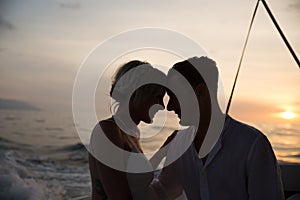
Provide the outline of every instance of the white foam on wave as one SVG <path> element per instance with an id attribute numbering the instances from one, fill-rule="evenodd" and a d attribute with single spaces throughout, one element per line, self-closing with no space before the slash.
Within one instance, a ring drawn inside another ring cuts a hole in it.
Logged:
<path id="1" fill-rule="evenodd" d="M 31 199 L 35 200 L 40 199 L 44 199 L 44 197 L 43 186 L 39 184 L 32 179 L 22 179 L 16 174 L 11 174 L 5 175 L 7 174 L 1 174 L 0 177 L 0 199 L 4 199 L 2 200 L 9 199 Z"/>
<path id="2" fill-rule="evenodd" d="M 29 200 L 54 199 L 58 199 L 58 200 L 63 198 L 64 190 L 61 186 L 57 185 L 49 185 L 46 181 L 42 180 L 37 180 L 33 178 L 33 174 L 15 160 L 13 156 L 14 152 L 10 151 L 6 152 L 0 154 L 0 160 L 1 164 L 0 173 L 0 200 L 16 200 L 14 199 L 22 200 Z"/>

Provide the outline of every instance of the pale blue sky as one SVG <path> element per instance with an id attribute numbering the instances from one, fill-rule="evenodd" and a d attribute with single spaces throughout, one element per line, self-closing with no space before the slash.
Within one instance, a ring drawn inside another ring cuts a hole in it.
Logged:
<path id="1" fill-rule="evenodd" d="M 0 0 L 0 55 L 1 63 L 0 98 L 11 98 L 24 100 L 46 109 L 71 110 L 72 88 L 76 73 L 81 63 L 91 50 L 99 43 L 114 35 L 127 30 L 145 27 L 159 27 L 174 30 L 191 38 L 206 49 L 211 57 L 217 62 L 224 82 L 225 92 L 229 93 L 237 66 L 253 9 L 256 1 L 252 0 L 248 1 L 234 0 L 220 1 L 214 0 L 160 1 L 156 0 L 150 1 L 141 0 L 121 1 L 101 1 L 91 0 L 87 1 L 65 0 Z M 300 71 L 288 51 L 261 3 L 259 8 L 250 39 L 232 107 L 233 114 L 239 114 L 246 119 L 248 115 L 270 113 L 292 110 L 300 115 L 299 104 L 300 94 L 299 90 L 300 80 Z M 269 0 L 267 1 L 279 23 L 298 56 L 300 51 L 300 29 L 299 25 L 300 13 L 300 0 Z"/>

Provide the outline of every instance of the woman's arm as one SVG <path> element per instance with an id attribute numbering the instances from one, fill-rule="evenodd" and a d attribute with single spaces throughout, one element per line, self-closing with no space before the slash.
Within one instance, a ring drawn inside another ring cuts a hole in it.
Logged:
<path id="1" fill-rule="evenodd" d="M 180 196 L 183 192 L 183 187 L 182 187 L 180 179 L 178 175 L 179 171 L 180 159 L 177 159 L 177 160 L 162 169 L 157 179 L 154 180 L 149 188 L 149 199 L 161 200 L 166 199 L 175 199 Z M 158 153 L 151 158 L 152 159 L 157 163 L 158 158 L 163 158 L 164 156 L 168 156 L 169 150 L 169 145 L 168 144 L 173 140 L 177 133 L 177 131 L 174 131 L 167 139 L 162 146 L 160 150 L 164 149 L 164 151 Z M 167 148 L 162 148 L 165 147 Z"/>
<path id="2" fill-rule="evenodd" d="M 181 196 L 183 192 L 183 188 L 179 175 L 178 176 L 179 171 L 178 166 L 179 168 L 179 162 L 177 159 L 176 161 L 169 165 L 163 168 L 158 178 L 153 181 L 149 188 L 149 199 L 158 200 L 171 199 L 175 199 L 180 196 Z"/>
<path id="3" fill-rule="evenodd" d="M 157 169 L 158 166 L 162 160 L 166 155 L 168 151 L 168 147 L 170 146 L 167 146 L 173 139 L 176 135 L 177 133 L 177 131 L 174 131 L 166 140 L 162 146 L 160 147 L 159 151 L 158 151 L 151 157 L 149 161 L 150 161 L 151 164 L 153 169 Z"/>
<path id="4" fill-rule="evenodd" d="M 94 200 L 117 199 L 131 199 L 131 195 L 128 186 L 126 176 L 123 172 L 118 171 L 108 167 L 97 160 L 91 155 L 89 155 L 89 165 L 91 177 L 92 185 L 92 199 Z"/>
<path id="5" fill-rule="evenodd" d="M 130 190 L 128 184 L 126 172 L 119 171 L 108 166 L 102 163 L 93 156 L 89 161 L 92 183 L 93 191 L 93 200 L 102 200 L 104 196 L 103 193 L 101 195 L 101 184 L 105 195 L 109 200 L 132 199 Z M 113 122 L 106 120 L 101 122 L 96 126 L 101 126 L 94 129 L 93 134 L 105 134 L 108 139 L 114 144 L 120 148 L 124 147 L 124 144 L 120 137 L 118 128 L 116 126 Z M 97 145 L 97 141 L 90 142 L 94 145 Z M 98 137 L 91 137 L 91 141 L 94 138 Z M 100 182 L 100 187 L 98 186 Z"/>

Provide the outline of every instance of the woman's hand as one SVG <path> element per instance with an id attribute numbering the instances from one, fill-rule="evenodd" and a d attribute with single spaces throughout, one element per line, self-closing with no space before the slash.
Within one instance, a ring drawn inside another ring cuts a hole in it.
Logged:
<path id="1" fill-rule="evenodd" d="M 155 169 L 156 169 L 162 160 L 166 155 L 168 151 L 168 146 L 167 146 L 173 139 L 176 136 L 177 132 L 178 131 L 174 131 L 166 140 L 160 148 L 159 151 L 156 152 L 150 159 L 151 160 L 149 160 L 154 170 Z M 165 147 L 167 148 L 164 148 Z"/>

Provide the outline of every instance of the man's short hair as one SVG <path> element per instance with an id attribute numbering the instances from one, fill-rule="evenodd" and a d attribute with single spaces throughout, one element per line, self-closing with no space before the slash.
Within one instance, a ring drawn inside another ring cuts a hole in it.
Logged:
<path id="1" fill-rule="evenodd" d="M 194 57 L 184 61 L 176 63 L 168 72 L 168 76 L 172 76 L 171 73 L 172 70 L 175 70 L 185 77 L 184 78 L 189 82 L 189 83 L 193 88 L 202 83 L 209 87 L 211 91 L 215 94 L 217 93 L 218 77 L 218 69 L 215 61 L 207 57 L 201 56 L 203 57 Z"/>

